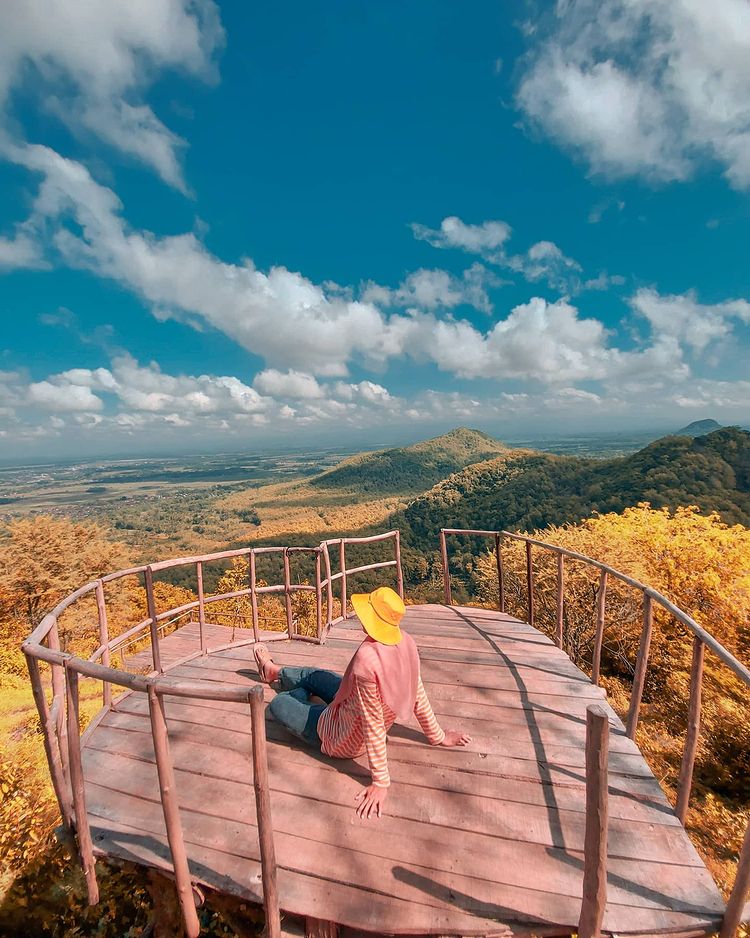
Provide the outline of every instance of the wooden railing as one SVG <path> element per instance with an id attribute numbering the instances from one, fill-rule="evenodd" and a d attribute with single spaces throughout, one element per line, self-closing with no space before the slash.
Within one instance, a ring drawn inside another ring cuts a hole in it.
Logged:
<path id="1" fill-rule="evenodd" d="M 447 540 L 448 536 L 491 538 L 497 573 L 500 612 L 506 613 L 506 572 L 502 548 L 505 540 L 524 543 L 525 552 L 526 614 L 529 624 L 533 626 L 535 620 L 533 548 L 555 555 L 557 568 L 554 640 L 558 647 L 564 647 L 565 560 L 577 561 L 599 570 L 599 581 L 596 598 L 591 676 L 592 683 L 599 685 L 608 579 L 614 578 L 638 591 L 642 597 L 642 626 L 635 666 L 632 691 L 626 721 L 626 733 L 631 739 L 635 737 L 647 671 L 654 619 L 654 605 L 658 605 L 693 634 L 693 645 L 686 739 L 680 769 L 675 813 L 683 825 L 687 816 L 700 730 L 704 657 L 707 648 L 749 688 L 750 670 L 725 648 L 718 640 L 666 597 L 651 587 L 599 561 L 562 547 L 512 532 L 468 529 L 441 529 L 440 539 L 445 605 L 453 605 Z M 744 836 L 735 880 L 726 908 L 720 938 L 732 938 L 744 916 L 744 905 L 750 891 L 750 824 Z M 586 838 L 589 857 L 596 853 L 599 876 L 592 871 L 593 859 L 586 859 L 587 874 L 597 897 L 597 908 L 601 903 L 601 842 L 606 843 L 606 829 L 597 836 L 587 827 Z M 600 770 L 598 783 L 592 783 L 590 765 L 593 759 L 590 743 L 592 734 L 601 740 L 601 721 L 589 712 L 587 743 L 587 801 L 604 798 Z M 592 930 L 595 917 L 589 909 L 579 934 L 596 935 L 596 929 Z M 606 810 L 598 811 L 606 826 Z"/>
<path id="2" fill-rule="evenodd" d="M 404 596 L 398 531 L 370 537 L 328 540 L 315 547 L 267 547 L 245 548 L 192 557 L 166 560 L 105 575 L 75 590 L 46 615 L 23 644 L 52 782 L 64 824 L 75 832 L 90 905 L 99 901 L 92 841 L 87 814 L 82 760 L 79 709 L 81 677 L 102 682 L 103 707 L 85 730 L 89 734 L 114 705 L 112 687 L 147 695 L 161 801 L 179 899 L 187 936 L 195 938 L 200 932 L 179 812 L 163 697 L 168 696 L 249 703 L 251 712 L 253 774 L 256 797 L 263 892 L 269 938 L 280 938 L 280 922 L 270 807 L 262 688 L 174 680 L 165 675 L 160 646 L 164 630 L 197 612 L 199 630 L 197 650 L 169 667 L 219 650 L 258 642 L 260 634 L 259 596 L 282 595 L 287 630 L 276 635 L 263 634 L 263 641 L 293 640 L 323 643 L 331 626 L 347 615 L 347 587 L 349 578 L 365 572 L 395 567 L 397 590 Z M 143 577 L 149 616 L 111 639 L 106 593 L 107 585 L 131 576 Z M 60 648 L 59 620 L 67 609 L 86 596 L 96 599 L 98 645 L 88 660 Z M 209 648 L 205 616 L 212 603 L 245 597 L 250 598 L 252 636 Z M 166 611 L 156 611 L 154 574 L 185 566 L 195 568 L 197 599 Z M 245 557 L 248 564 L 248 587 L 226 593 L 205 595 L 204 568 L 207 563 Z M 150 643 L 152 670 L 150 675 L 132 674 L 111 665 L 112 656 L 144 641 Z M 346 568 L 346 545 L 392 542 L 395 559 Z M 304 590 L 315 594 L 315 636 L 299 635 L 291 597 Z M 257 585 L 257 557 L 270 554 L 281 556 L 284 580 L 277 585 Z M 297 554 L 314 554 L 314 584 L 292 581 L 292 557 Z M 51 698 L 48 702 L 39 662 L 51 666 Z M 340 582 L 341 615 L 334 617 L 333 584 Z M 331 553 L 335 548 L 338 571 L 332 571 Z"/>

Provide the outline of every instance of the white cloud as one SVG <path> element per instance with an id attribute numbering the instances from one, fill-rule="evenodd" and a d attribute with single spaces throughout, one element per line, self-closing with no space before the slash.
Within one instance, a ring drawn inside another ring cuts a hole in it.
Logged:
<path id="1" fill-rule="evenodd" d="M 691 291 L 681 295 L 661 295 L 654 289 L 645 288 L 637 291 L 629 302 L 633 309 L 648 320 L 653 331 L 660 335 L 669 336 L 688 345 L 696 352 L 703 352 L 710 343 L 727 337 L 732 331 L 732 320 L 737 319 L 750 324 L 750 303 L 744 299 L 730 300 L 717 304 L 709 305 L 698 302 L 695 292 Z"/>
<path id="2" fill-rule="evenodd" d="M 15 237 L 11 239 L 0 237 L 0 271 L 4 268 L 15 269 L 44 267 L 45 263 L 40 253 L 39 246 L 32 238 L 23 233 L 17 233 Z"/>
<path id="3" fill-rule="evenodd" d="M 179 154 L 184 142 L 165 126 L 142 99 L 143 91 L 162 69 L 177 69 L 207 81 L 214 77 L 213 56 L 224 40 L 217 6 L 210 0 L 76 0 L 7 0 L 0 13 L 0 111 L 7 107 L 12 93 L 21 88 L 37 93 L 46 106 L 76 132 L 93 133 L 115 148 L 153 167 L 167 183 L 185 190 Z"/>
<path id="4" fill-rule="evenodd" d="M 461 219 L 455 216 L 450 216 L 443 219 L 438 231 L 414 222 L 411 227 L 416 239 L 425 240 L 433 246 L 443 248 L 458 248 L 471 253 L 482 254 L 500 249 L 511 236 L 511 228 L 506 222 L 494 220 L 487 221 L 477 225 L 464 223 Z"/>
<path id="5" fill-rule="evenodd" d="M 84 385 L 72 383 L 65 380 L 55 381 L 46 380 L 33 383 L 28 387 L 28 400 L 30 404 L 38 405 L 47 411 L 55 412 L 78 411 L 96 411 L 101 409 L 103 405 L 102 400 L 93 393 L 90 387 Z"/>
<path id="6" fill-rule="evenodd" d="M 457 277 L 442 269 L 420 269 L 409 274 L 395 291 L 373 283 L 366 284 L 362 292 L 362 300 L 392 307 L 411 307 L 424 310 L 449 309 L 465 304 L 485 312 L 491 312 L 492 305 L 486 288 L 501 285 L 502 281 L 480 264 L 476 262 Z"/>
<path id="7" fill-rule="evenodd" d="M 531 121 L 564 146 L 579 152 L 594 170 L 614 175 L 642 174 L 658 180 L 687 179 L 701 158 L 718 160 L 731 184 L 741 189 L 750 185 L 750 9 L 746 0 L 570 0 L 556 4 L 550 27 L 533 33 L 530 62 L 518 88 L 517 101 Z"/>
<path id="8" fill-rule="evenodd" d="M 165 309 L 189 324 L 196 322 L 215 327 L 267 362 L 252 389 L 235 378 L 194 378 L 186 385 L 151 368 L 138 370 L 131 380 L 123 377 L 127 367 L 121 362 L 112 370 L 118 393 L 129 410 L 181 414 L 183 399 L 197 412 L 219 412 L 218 393 L 247 413 L 265 413 L 260 396 L 315 402 L 320 414 L 337 399 L 320 379 L 344 377 L 353 362 L 375 369 L 398 357 L 436 364 L 440 369 L 462 378 L 522 379 L 558 386 L 589 380 L 645 380 L 649 374 L 666 374 L 678 381 L 689 372 L 682 356 L 682 343 L 700 348 L 698 326 L 674 328 L 658 297 L 638 293 L 632 303 L 651 323 L 650 343 L 634 350 L 621 350 L 598 318 L 584 318 L 568 299 L 550 303 L 538 296 L 502 315 L 486 330 L 467 321 L 412 307 L 388 316 L 372 301 L 354 300 L 346 289 L 316 285 L 302 275 L 279 266 L 263 273 L 250 262 L 227 264 L 209 252 L 194 234 L 161 237 L 129 228 L 121 216 L 121 205 L 112 191 L 96 183 L 84 167 L 42 147 L 18 147 L 12 152 L 16 160 L 44 175 L 26 230 L 51 244 L 66 263 L 114 280 L 137 294 L 163 319 Z M 519 263 L 533 277 L 542 276 L 538 268 L 579 277 L 578 266 L 549 241 L 534 243 Z M 452 303 L 455 280 L 419 270 L 400 287 L 400 303 L 412 296 L 428 308 L 443 291 Z M 485 273 L 477 264 L 458 282 L 461 290 L 474 289 Z M 744 315 L 745 300 L 713 307 L 723 315 Z M 89 382 L 92 391 L 107 392 L 100 376 L 98 385 Z M 68 384 L 85 384 L 77 374 L 69 376 Z M 603 274 L 589 288 L 606 286 Z M 297 417 L 315 418 L 313 411 Z"/>
<path id="9" fill-rule="evenodd" d="M 314 376 L 292 370 L 283 373 L 275 369 L 267 369 L 256 375 L 253 383 L 254 387 L 262 393 L 276 397 L 308 400 L 323 398 L 324 392 Z"/>
<path id="10" fill-rule="evenodd" d="M 481 256 L 486 262 L 522 275 L 526 280 L 533 283 L 544 281 L 552 288 L 568 295 L 591 289 L 601 289 L 619 282 L 621 278 L 609 276 L 601 272 L 596 279 L 581 278 L 582 267 L 577 261 L 565 255 L 558 245 L 548 240 L 542 240 L 531 245 L 525 252 L 514 254 L 506 250 L 506 243 L 511 238 L 512 229 L 506 222 L 495 220 L 476 225 L 466 224 L 459 218 L 454 216 L 443 219 L 439 230 L 416 224 L 411 225 L 415 236 L 438 248 L 453 248 Z M 484 302 L 486 291 L 479 277 L 488 275 L 480 265 L 476 264 L 468 270 L 473 272 L 473 283 L 463 284 L 444 284 L 443 295 L 466 296 L 468 285 L 474 288 L 476 299 L 471 303 L 480 309 L 488 309 L 489 300 Z M 381 292 L 369 294 L 374 301 L 385 302 L 391 294 L 377 288 Z M 414 303 L 421 309 L 435 308 L 439 304 Z M 399 288 L 402 295 L 409 296 L 408 281 Z M 448 302 L 441 304 L 447 308 L 467 300 L 462 299 L 453 303 Z M 442 272 L 420 272 L 419 273 L 443 273 L 445 277 L 451 276 Z M 464 272 L 465 282 L 469 272 Z"/>
<path id="11" fill-rule="evenodd" d="M 367 380 L 357 383 L 336 382 L 331 390 L 334 397 L 344 401 L 362 402 L 382 406 L 389 406 L 397 401 L 384 386 Z"/>

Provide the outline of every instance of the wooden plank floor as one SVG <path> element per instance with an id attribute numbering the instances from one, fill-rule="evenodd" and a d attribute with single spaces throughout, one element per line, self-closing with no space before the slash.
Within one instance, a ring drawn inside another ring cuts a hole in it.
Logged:
<path id="1" fill-rule="evenodd" d="M 392 782 L 383 819 L 363 821 L 354 814 L 354 797 L 369 780 L 366 759 L 332 760 L 304 748 L 268 717 L 270 781 L 282 909 L 379 934 L 560 935 L 574 930 L 580 913 L 585 805 L 584 751 L 586 706 L 605 698 L 549 639 L 519 620 L 490 610 L 436 606 L 411 606 L 403 623 L 419 645 L 424 683 L 441 725 L 470 731 L 474 740 L 466 750 L 429 747 L 415 723 L 392 728 L 387 745 Z M 723 911 L 722 898 L 656 781 L 616 715 L 607 707 L 611 721 L 609 875 L 605 931 L 619 935 L 695 934 L 714 931 Z M 249 707 L 239 704 L 166 698 L 171 746 L 186 844 L 194 880 L 226 893 L 260 901 L 260 875 L 252 775 Z M 144 695 L 129 694 L 85 737 L 84 760 L 87 802 L 97 851 L 165 869 L 170 866 Z M 355 618 L 332 630 L 326 646 L 284 642 L 273 645 L 273 656 L 282 664 L 313 665 L 343 671 L 363 634 Z M 177 677 L 244 684 L 258 681 L 250 645 L 221 651 L 177 666 L 169 673 Z M 164 640 L 162 657 L 176 662 L 198 647 L 197 626 L 191 623 Z M 213 627 L 212 641 L 225 640 L 227 630 Z"/>

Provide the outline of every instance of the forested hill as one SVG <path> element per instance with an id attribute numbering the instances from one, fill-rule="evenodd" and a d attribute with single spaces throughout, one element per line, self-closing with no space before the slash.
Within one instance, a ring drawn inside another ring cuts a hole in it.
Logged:
<path id="1" fill-rule="evenodd" d="M 726 428 L 694 439 L 676 436 L 660 439 L 632 455 L 608 460 L 600 460 L 513 451 L 457 472 L 414 500 L 393 522 L 411 543 L 434 543 L 439 527 L 456 527 L 533 530 L 556 524 L 579 521 L 595 512 L 619 511 L 646 500 L 654 507 L 697 505 L 703 512 L 718 511 L 724 521 L 750 526 L 750 433 L 734 428 Z"/>
<path id="2" fill-rule="evenodd" d="M 344 461 L 309 482 L 313 486 L 326 489 L 338 489 L 377 494 L 403 494 L 423 492 L 448 475 L 470 465 L 511 451 L 506 445 L 477 430 L 458 428 L 442 436 L 406 447 L 359 454 Z"/>

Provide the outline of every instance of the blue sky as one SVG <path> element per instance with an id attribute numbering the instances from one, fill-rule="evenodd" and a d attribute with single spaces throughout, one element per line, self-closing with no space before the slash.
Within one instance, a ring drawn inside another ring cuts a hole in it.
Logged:
<path id="1" fill-rule="evenodd" d="M 477 2 L 215 4 L 208 0 L 111 1 L 29 0 L 4 6 L 0 18 L 0 442 L 8 458 L 155 451 L 417 438 L 464 423 L 503 435 L 674 428 L 708 415 L 726 423 L 749 423 L 750 273 L 746 250 L 750 231 L 750 9 L 744 0 L 567 0 L 559 3 Z"/>

